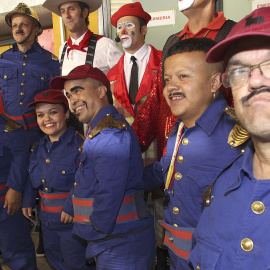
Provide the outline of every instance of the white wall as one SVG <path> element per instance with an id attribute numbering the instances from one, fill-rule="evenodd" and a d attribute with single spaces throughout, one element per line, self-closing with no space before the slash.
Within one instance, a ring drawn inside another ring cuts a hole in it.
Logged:
<path id="1" fill-rule="evenodd" d="M 31 7 L 31 6 L 35 6 L 43 4 L 46 1 L 44 0 L 28 0 L 24 2 L 25 1 L 19 0 L 2 0 L 1 2 L 0 13 L 10 12 L 13 9 L 20 3 L 23 2 L 27 4 L 27 5 Z"/>

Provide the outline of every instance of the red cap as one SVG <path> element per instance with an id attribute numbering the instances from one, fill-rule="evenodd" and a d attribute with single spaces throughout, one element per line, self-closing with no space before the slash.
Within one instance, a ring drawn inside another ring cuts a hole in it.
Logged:
<path id="1" fill-rule="evenodd" d="M 121 18 L 125 16 L 132 16 L 139 17 L 145 20 L 147 24 L 150 21 L 151 17 L 148 13 L 144 11 L 140 2 L 136 2 L 134 3 L 130 3 L 123 6 L 116 12 L 115 12 L 111 18 L 111 24 L 116 27 L 117 27 L 117 21 Z"/>
<path id="2" fill-rule="evenodd" d="M 101 70 L 97 68 L 93 68 L 93 66 L 89 64 L 85 64 L 87 65 L 82 65 L 75 68 L 66 76 L 57 76 L 53 78 L 50 82 L 50 84 L 51 88 L 56 89 L 64 89 L 64 85 L 66 81 L 71 80 L 84 79 L 88 78 L 93 79 L 100 82 L 105 85 L 105 86 L 110 87 L 110 83 L 106 76 Z"/>
<path id="3" fill-rule="evenodd" d="M 32 107 L 39 103 L 43 102 L 44 103 L 49 103 L 56 104 L 61 103 L 65 104 L 67 108 L 69 108 L 69 104 L 67 99 L 66 97 L 61 90 L 59 90 L 49 89 L 38 94 L 34 97 L 34 101 L 27 105 L 27 107 Z"/>
<path id="4" fill-rule="evenodd" d="M 212 63 L 219 62 L 224 60 L 226 53 L 230 47 L 237 43 L 241 40 L 246 37 L 255 36 L 261 36 L 270 37 L 270 7 L 266 7 L 264 8 L 260 8 L 255 10 L 250 14 L 236 24 L 232 29 L 226 38 L 226 39 L 220 42 L 211 49 L 207 54 L 206 58 L 207 62 Z"/>

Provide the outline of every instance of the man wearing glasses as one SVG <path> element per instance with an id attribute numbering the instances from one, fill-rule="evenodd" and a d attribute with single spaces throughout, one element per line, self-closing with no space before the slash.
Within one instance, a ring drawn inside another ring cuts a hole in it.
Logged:
<path id="1" fill-rule="evenodd" d="M 194 234 L 194 248 L 190 255 L 189 262 L 191 269 L 269 269 L 270 261 L 269 253 L 270 243 L 269 225 L 270 219 L 268 212 L 270 200 L 270 117 L 270 7 L 256 10 L 236 24 L 226 39 L 211 49 L 207 56 L 207 61 L 213 63 L 223 60 L 227 67 L 226 71 L 222 76 L 224 87 L 231 87 L 234 100 L 235 112 L 240 122 L 250 134 L 252 139 L 245 151 L 232 165 L 225 169 L 205 193 L 204 198 L 205 209 Z"/>

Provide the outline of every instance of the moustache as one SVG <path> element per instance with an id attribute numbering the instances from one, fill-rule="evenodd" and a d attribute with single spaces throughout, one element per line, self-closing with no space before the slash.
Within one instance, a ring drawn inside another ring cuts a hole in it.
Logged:
<path id="1" fill-rule="evenodd" d="M 185 95 L 181 92 L 172 92 L 169 94 L 169 98 L 173 98 L 174 96 L 185 97 Z"/>
<path id="2" fill-rule="evenodd" d="M 23 34 L 25 32 L 22 30 L 18 30 L 17 29 L 16 34 Z"/>
<path id="3" fill-rule="evenodd" d="M 268 93 L 270 92 L 270 88 L 263 88 L 263 89 L 255 91 L 254 91 L 248 95 L 244 97 L 241 99 L 242 103 L 244 103 L 248 101 L 248 100 L 254 96 L 265 92 L 265 93 L 269 92 Z"/>

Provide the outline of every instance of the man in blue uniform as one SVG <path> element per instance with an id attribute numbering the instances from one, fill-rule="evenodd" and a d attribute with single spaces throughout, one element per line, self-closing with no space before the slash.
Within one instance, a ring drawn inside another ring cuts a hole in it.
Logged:
<path id="1" fill-rule="evenodd" d="M 24 190 L 30 185 L 27 169 L 29 160 L 29 147 L 26 141 L 26 134 L 22 127 L 12 120 L 0 113 L 0 172 L 1 176 L 0 183 L 0 250 L 5 264 L 11 269 L 22 269 L 37 270 L 34 246 L 30 234 L 29 223 L 22 214 L 21 207 Z"/>
<path id="2" fill-rule="evenodd" d="M 251 136 L 252 140 L 244 152 L 230 167 L 223 171 L 219 178 L 214 182 L 204 196 L 206 207 L 194 234 L 195 246 L 190 255 L 190 265 L 192 269 L 243 269 L 247 270 L 260 269 L 269 269 L 270 263 L 269 251 L 270 247 L 270 237 L 269 228 L 270 218 L 268 212 L 270 205 L 270 161 L 269 157 L 270 127 L 269 119 L 270 114 L 270 7 L 257 9 L 236 24 L 226 39 L 212 49 L 207 56 L 207 62 L 215 62 L 224 60 L 227 67 L 226 71 L 222 76 L 224 87 L 231 87 L 234 100 L 236 116 Z"/>
<path id="3" fill-rule="evenodd" d="M 70 104 L 81 122 L 86 123 L 89 127 L 80 160 L 80 166 L 76 173 L 74 187 L 72 191 L 72 197 L 74 212 L 74 223 L 73 233 L 88 241 L 86 259 L 96 258 L 97 269 L 103 270 L 126 269 L 132 270 L 139 269 L 150 270 L 153 263 L 155 250 L 155 238 L 152 218 L 147 211 L 144 199 L 142 178 L 143 172 L 143 163 L 140 151 L 140 147 L 135 134 L 124 118 L 112 104 L 112 95 L 110 89 L 110 84 L 105 74 L 100 70 L 89 65 L 85 65 L 74 68 L 68 75 L 54 78 L 51 82 L 51 87 L 55 89 L 65 89 L 67 96 L 70 100 Z M 69 215 L 73 215 L 73 210 L 65 205 L 62 210 Z"/>
<path id="4" fill-rule="evenodd" d="M 41 132 L 36 122 L 36 116 L 32 108 L 27 108 L 27 105 L 33 100 L 35 95 L 45 90 L 49 89 L 49 82 L 51 78 L 60 74 L 60 69 L 58 60 L 56 56 L 42 48 L 37 41 L 37 36 L 43 32 L 36 13 L 24 3 L 20 3 L 16 8 L 6 15 L 5 19 L 7 24 L 11 27 L 13 37 L 16 43 L 13 44 L 12 48 L 6 51 L 1 55 L 0 66 L 0 85 L 3 105 L 5 112 L 8 116 L 22 125 L 27 131 L 28 138 L 31 144 L 37 141 L 41 137 Z"/>
<path id="5" fill-rule="evenodd" d="M 223 68 L 221 63 L 213 64 L 206 63 L 205 58 L 206 54 L 216 43 L 210 39 L 202 38 L 190 38 L 177 43 L 169 49 L 165 62 L 164 80 L 165 84 L 163 94 L 173 114 L 179 118 L 168 140 L 166 155 L 162 157 L 160 161 L 149 167 L 146 167 L 144 177 L 146 189 L 165 184 L 164 213 L 164 220 L 160 223 L 166 230 L 164 242 L 169 248 L 171 263 L 171 269 L 188 269 L 187 260 L 190 251 L 192 234 L 202 213 L 203 203 L 201 196 L 203 192 L 224 168 L 238 156 L 242 147 L 235 141 L 227 139 L 232 130 L 231 136 L 235 138 L 233 129 L 235 122 L 225 111 L 230 111 L 224 98 L 219 89 L 221 85 L 220 76 Z"/>

